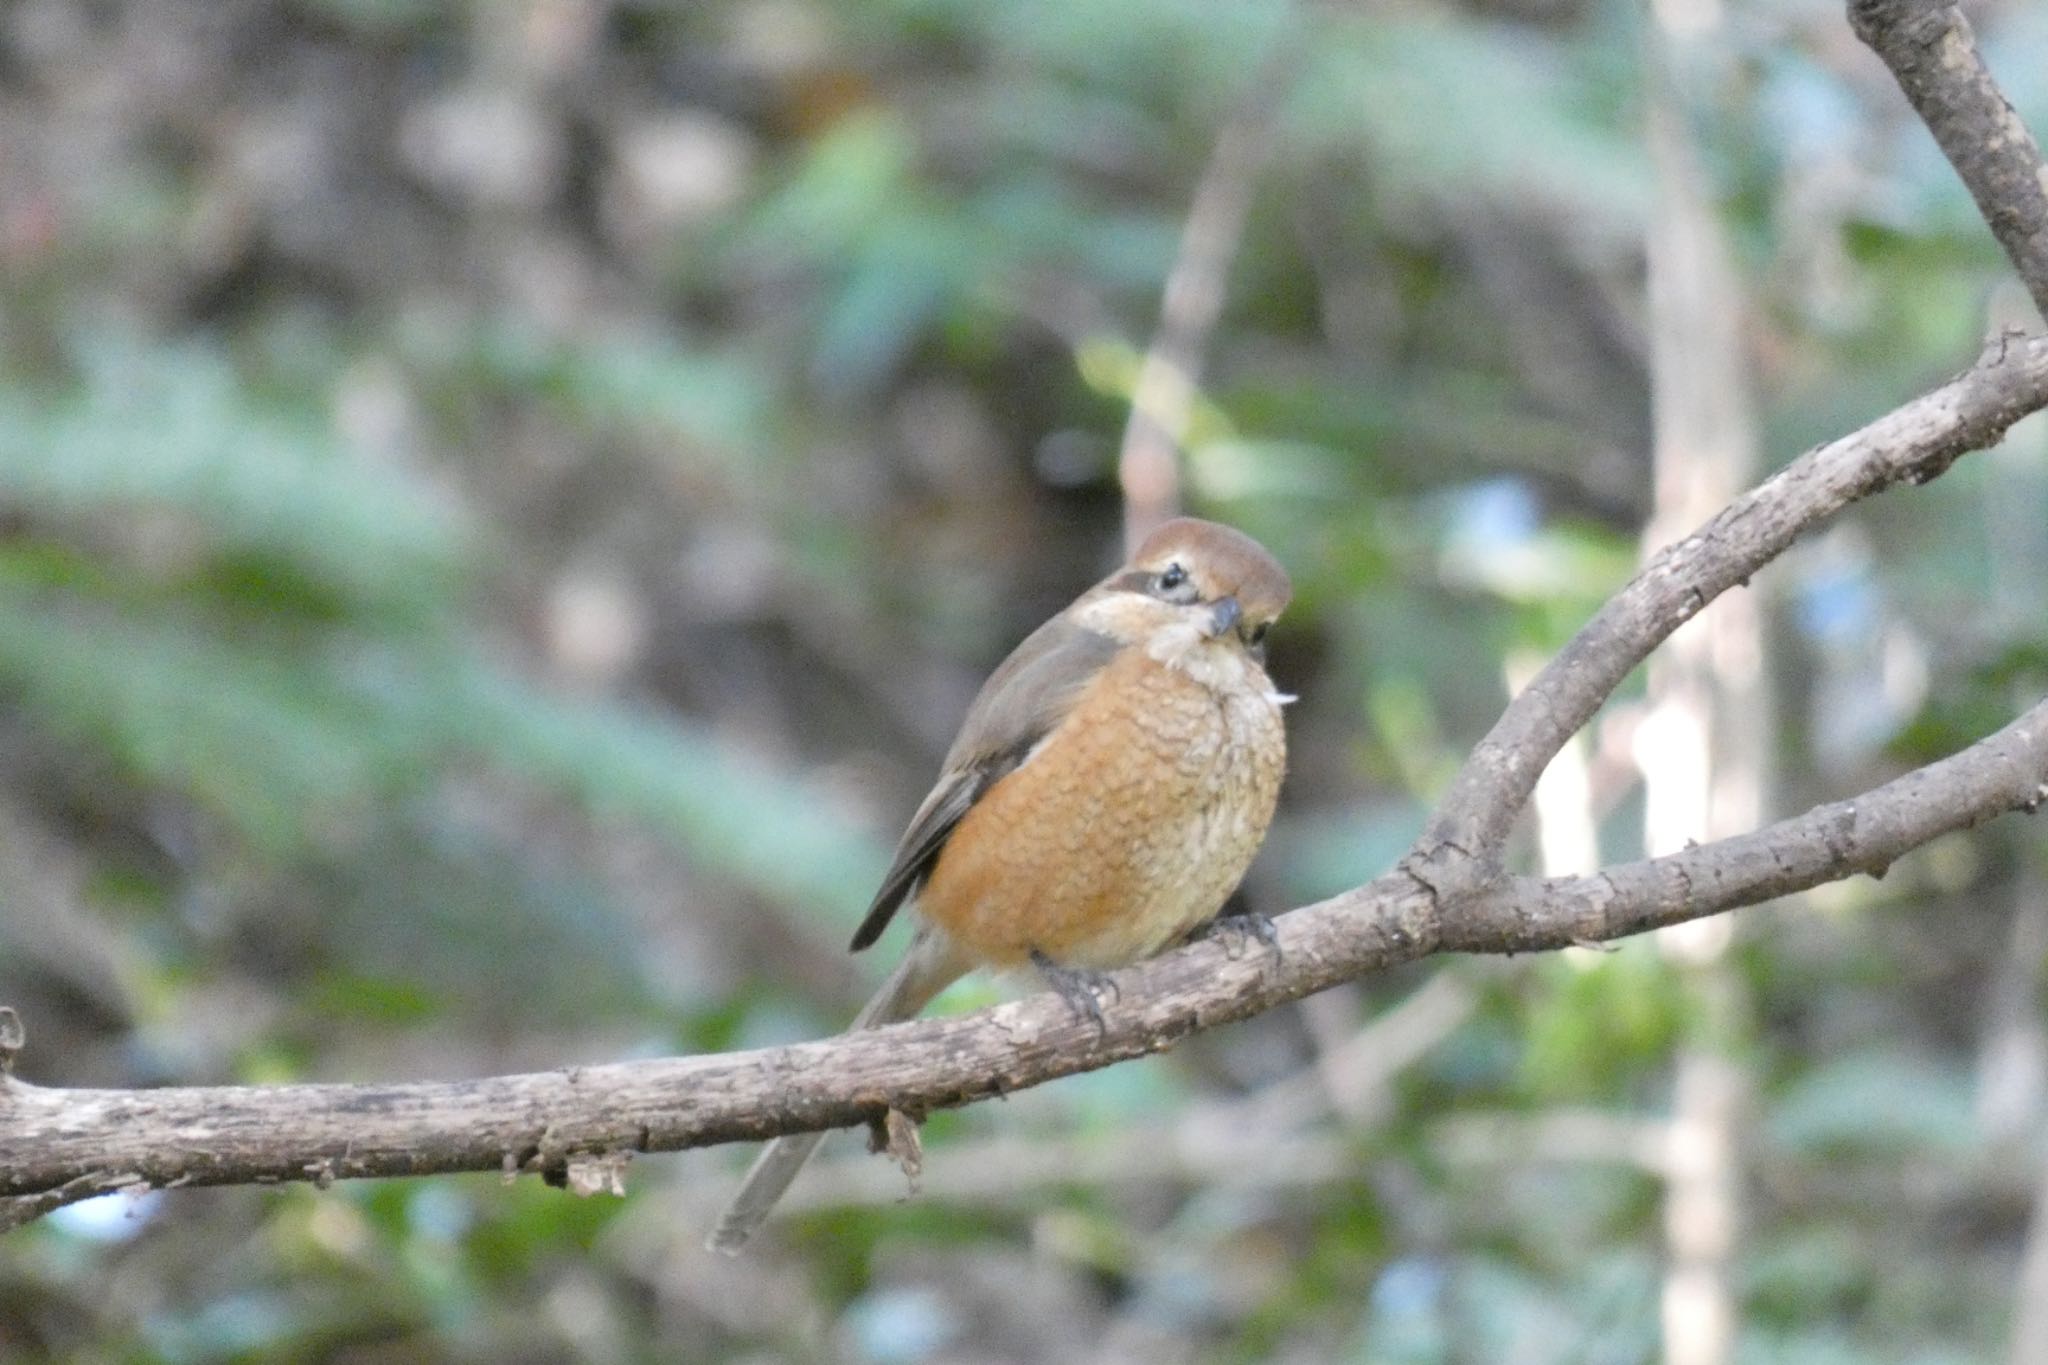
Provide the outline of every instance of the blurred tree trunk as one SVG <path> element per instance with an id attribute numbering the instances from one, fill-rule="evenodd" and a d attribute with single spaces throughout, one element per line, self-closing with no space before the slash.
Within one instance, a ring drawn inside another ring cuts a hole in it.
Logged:
<path id="1" fill-rule="evenodd" d="M 2019 1154 L 2029 1151 L 2029 1139 L 2038 1137 L 2048 1091 L 2048 1033 L 2040 1003 L 2044 961 L 2048 961 L 2048 883 L 2038 851 L 2023 851 L 2015 864 L 2007 947 L 1987 988 L 1976 1079 L 1976 1116 L 1986 1141 Z M 1995 632 L 2023 634 L 2048 611 L 2044 577 L 2048 570 L 2048 475 L 2043 472 L 2048 450 L 2048 429 L 2036 419 L 2017 426 L 1991 458 L 1992 475 L 1984 484 L 1984 518 Z M 2009 1359 L 2016 1365 L 2030 1365 L 2048 1358 L 2048 1166 L 2043 1169 L 2016 1287 Z M 2026 325 L 2030 305 L 2016 286 L 1993 296 L 1991 327 Z"/>
<path id="2" fill-rule="evenodd" d="M 1182 503 L 1181 459 L 1211 337 L 1222 314 L 1231 266 L 1240 246 L 1260 172 L 1268 158 L 1302 50 L 1302 34 L 1283 32 L 1253 75 L 1239 105 L 1221 129 L 1194 192 L 1175 259 L 1164 288 L 1158 325 L 1137 375 L 1118 459 L 1118 481 L 1123 496 L 1126 550 L 1134 550 L 1157 526 L 1179 513 Z"/>
<path id="3" fill-rule="evenodd" d="M 1649 143 L 1657 188 L 1648 251 L 1654 448 L 1653 513 L 1644 538 L 1646 555 L 1686 533 L 1752 482 L 1758 454 L 1743 348 L 1742 290 L 1687 121 L 1682 78 L 1700 32 L 1716 18 L 1694 6 L 1656 5 L 1650 57 Z M 1667 1261 L 1661 1308 L 1665 1360 L 1672 1365 L 1723 1365 L 1733 1357 L 1737 1320 L 1729 1269 L 1740 1225 L 1740 1134 L 1751 1083 L 1733 1053 L 1746 1028 L 1742 982 L 1726 960 L 1736 920 L 1726 917 L 1664 929 L 1658 941 L 1685 981 L 1686 1033 L 1675 1060 L 1664 1227 Z M 1770 728 L 1759 605 L 1754 593 L 1731 593 L 1682 629 L 1648 662 L 1649 706 L 1636 745 L 1645 785 L 1644 852 L 1653 857 L 1757 827 L 1763 813 Z"/>

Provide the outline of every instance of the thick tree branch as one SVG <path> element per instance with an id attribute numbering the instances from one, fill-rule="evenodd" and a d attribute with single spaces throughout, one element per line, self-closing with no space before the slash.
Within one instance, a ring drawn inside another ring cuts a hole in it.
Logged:
<path id="1" fill-rule="evenodd" d="M 1994 80 L 1978 52 L 1971 27 L 1957 8 L 1940 0 L 1849 0 L 1848 11 L 1853 30 L 1885 63 L 1965 185 L 2044 316 L 2048 319 L 2048 177 L 2038 145 Z"/>
<path id="2" fill-rule="evenodd" d="M 1854 502 L 1900 482 L 1924 483 L 1938 476 L 1961 454 L 1995 443 L 2014 422 L 2048 403 L 2048 342 L 2001 336 L 1970 371 L 1858 431 L 1812 450 L 1734 502 L 1702 527 L 1655 556 L 1635 579 L 1605 605 L 1507 708 L 1461 769 L 1404 867 L 1444 895 L 1462 894 L 1492 881 L 1509 830 L 1529 799 L 1541 771 L 1650 651 L 1720 594 L 1743 583 L 1803 534 Z"/>
<path id="3" fill-rule="evenodd" d="M 1860 873 L 1881 876 L 1901 853 L 2011 810 L 2033 811 L 2048 798 L 2048 700 L 1999 731 L 1959 753 L 1914 771 L 1859 797 L 1822 806 L 1751 833 L 1579 877 L 1549 881 L 1512 877 L 1450 915 L 1440 935 L 1443 951 L 1534 951 L 1621 938 L 1789 894 Z"/>

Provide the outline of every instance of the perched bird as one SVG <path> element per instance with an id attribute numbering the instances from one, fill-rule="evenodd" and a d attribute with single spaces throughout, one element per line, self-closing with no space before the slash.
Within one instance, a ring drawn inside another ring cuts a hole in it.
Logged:
<path id="1" fill-rule="evenodd" d="M 1128 562 L 1026 638 L 992 674 L 973 703 L 935 784 L 912 819 L 851 945 L 856 952 L 873 944 L 905 903 L 916 911 L 917 927 L 902 961 L 850 1026 L 859 1029 L 909 1019 L 954 980 L 977 968 L 1035 968 L 1078 1009 L 1101 1019 L 1095 988 L 1099 973 L 1157 954 L 1211 920 L 1244 874 L 1270 823 L 1285 765 L 1284 702 L 1263 668 L 1263 639 L 1292 596 L 1288 575 L 1261 545 L 1231 527 L 1176 518 L 1150 535 Z M 766 1147 L 708 1241 L 713 1249 L 733 1251 L 757 1228 L 824 1134 L 779 1137 Z"/>

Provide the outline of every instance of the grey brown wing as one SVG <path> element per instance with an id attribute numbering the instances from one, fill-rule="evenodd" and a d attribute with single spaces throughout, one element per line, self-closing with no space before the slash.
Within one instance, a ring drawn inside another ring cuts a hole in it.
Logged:
<path id="1" fill-rule="evenodd" d="M 878 939 L 898 909 L 930 873 L 955 828 L 985 791 L 1027 761 L 1038 744 L 1060 724 L 1082 689 L 1119 649 L 1114 640 L 1056 617 L 1025 639 L 990 677 L 975 700 L 948 755 L 940 779 L 910 821 L 885 876 L 851 942 L 852 951 L 864 950 Z"/>
<path id="2" fill-rule="evenodd" d="M 851 951 L 862 951 L 878 939 L 895 913 L 929 872 L 950 835 L 983 790 L 995 780 L 973 770 L 946 774 L 921 806 L 899 844 L 894 859 L 851 942 Z"/>

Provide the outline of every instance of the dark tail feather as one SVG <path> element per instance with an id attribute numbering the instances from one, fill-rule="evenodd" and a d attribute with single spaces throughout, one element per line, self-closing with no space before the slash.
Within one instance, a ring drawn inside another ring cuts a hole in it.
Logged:
<path id="1" fill-rule="evenodd" d="M 734 1254 L 755 1232 L 827 1134 L 823 1131 L 780 1136 L 767 1144 L 723 1214 L 706 1244 L 711 1250 Z M 849 1027 L 850 1031 L 911 1019 L 944 988 L 966 972 L 936 929 L 922 928 L 903 959 Z"/>

